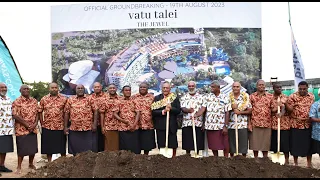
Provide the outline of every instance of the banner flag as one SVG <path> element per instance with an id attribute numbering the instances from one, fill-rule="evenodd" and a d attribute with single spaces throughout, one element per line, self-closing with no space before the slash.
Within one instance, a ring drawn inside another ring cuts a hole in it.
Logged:
<path id="1" fill-rule="evenodd" d="M 7 92 L 7 96 L 13 101 L 18 97 L 20 96 L 19 88 L 23 83 L 22 79 L 16 65 L 12 56 L 7 46 L 1 36 L 0 37 L 0 71 L 1 69 L 0 78 L 0 82 L 2 82 L 6 84 L 8 90 Z"/>
<path id="2" fill-rule="evenodd" d="M 291 30 L 291 38 L 292 44 L 293 58 L 294 76 L 294 82 L 296 92 L 298 89 L 298 85 L 301 81 L 305 81 L 305 77 L 304 68 L 300 52 L 299 51 L 296 41 L 293 34 L 292 26 L 290 24 Z"/>

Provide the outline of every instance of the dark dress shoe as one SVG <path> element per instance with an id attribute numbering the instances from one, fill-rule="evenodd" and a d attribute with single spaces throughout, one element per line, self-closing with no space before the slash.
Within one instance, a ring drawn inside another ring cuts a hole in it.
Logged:
<path id="1" fill-rule="evenodd" d="M 9 169 L 4 166 L 0 166 L 0 172 L 11 172 L 13 171 Z"/>

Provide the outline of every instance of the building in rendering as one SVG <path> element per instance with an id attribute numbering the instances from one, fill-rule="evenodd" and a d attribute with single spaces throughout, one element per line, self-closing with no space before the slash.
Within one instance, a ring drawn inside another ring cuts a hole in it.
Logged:
<path id="1" fill-rule="evenodd" d="M 123 87 L 125 85 L 130 85 L 136 81 L 142 73 L 148 62 L 148 58 L 149 54 L 141 49 L 135 44 L 132 45 L 132 46 L 125 51 L 119 56 L 117 58 L 108 70 L 108 72 L 106 73 L 108 80 L 109 83 L 114 83 L 119 89 Z"/>
<path id="2" fill-rule="evenodd" d="M 204 44 L 204 34 L 178 33 L 168 33 L 158 37 L 149 38 L 149 41 L 141 45 L 141 43 L 136 43 L 122 51 L 108 60 L 107 63 L 109 67 L 106 74 L 105 80 L 107 84 L 112 83 L 116 84 L 119 89 L 126 85 L 134 85 L 139 78 L 143 73 L 145 68 L 147 65 L 150 58 L 157 56 L 161 59 L 166 58 L 173 56 L 177 56 L 182 55 L 184 51 L 193 52 L 199 52 Z"/>

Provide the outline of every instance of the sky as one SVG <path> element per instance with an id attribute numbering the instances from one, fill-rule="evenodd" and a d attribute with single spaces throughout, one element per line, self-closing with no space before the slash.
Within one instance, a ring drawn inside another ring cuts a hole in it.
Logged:
<path id="1" fill-rule="evenodd" d="M 25 3 L 19 2 L 0 2 L 0 34 L 6 43 L 17 65 L 22 78 L 27 82 L 39 81 L 46 82 L 51 82 L 51 27 L 50 23 L 51 15 L 51 6 L 56 5 L 61 5 L 85 3 L 86 2 L 29 2 Z M 271 77 L 278 77 L 278 80 L 293 80 L 293 70 L 292 55 L 291 36 L 289 23 L 288 6 L 288 2 L 262 2 L 262 79 L 269 81 Z M 305 75 L 307 79 L 320 77 L 318 72 L 320 63 L 318 57 L 320 36 L 318 36 L 319 26 L 317 19 L 320 15 L 320 2 L 290 2 L 291 16 L 291 22 L 298 47 L 300 51 L 305 71 Z"/>

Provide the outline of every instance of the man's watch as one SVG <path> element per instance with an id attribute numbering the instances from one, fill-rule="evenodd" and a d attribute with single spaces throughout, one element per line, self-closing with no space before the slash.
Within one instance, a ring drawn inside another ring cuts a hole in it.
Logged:
<path id="1" fill-rule="evenodd" d="M 227 127 L 226 128 L 228 127 L 225 123 L 223 127 Z"/>

